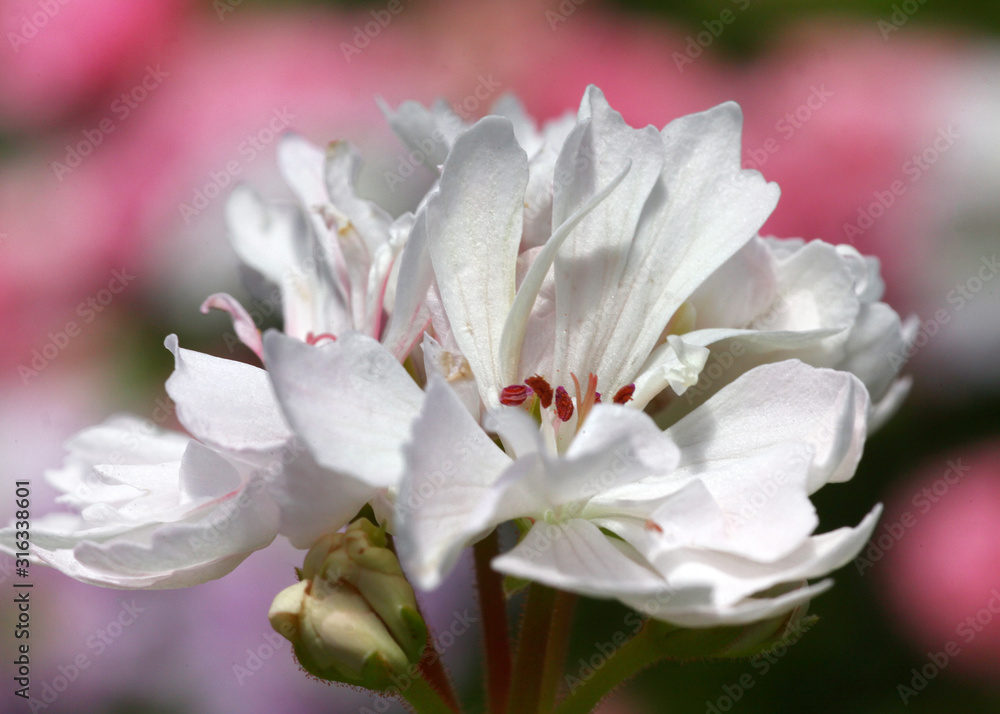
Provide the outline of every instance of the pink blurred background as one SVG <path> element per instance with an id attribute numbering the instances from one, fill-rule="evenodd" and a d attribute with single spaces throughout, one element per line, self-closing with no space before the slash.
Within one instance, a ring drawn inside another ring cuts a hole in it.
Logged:
<path id="1" fill-rule="evenodd" d="M 398 187 L 384 180 L 404 154 L 385 126 L 375 102 L 444 97 L 472 120 L 505 92 L 515 92 L 539 120 L 574 110 L 587 83 L 598 84 L 630 123 L 663 123 L 733 98 L 745 113 L 744 160 L 782 187 L 782 199 L 764 232 L 849 243 L 881 259 L 890 304 L 923 320 L 908 368 L 916 387 L 898 422 L 870 442 L 876 466 L 858 474 L 863 489 L 830 506 L 846 514 L 876 499 L 890 499 L 889 523 L 941 468 L 944 453 L 966 458 L 975 468 L 856 583 L 861 608 L 887 613 L 897 644 L 883 687 L 895 705 L 894 683 L 968 613 L 984 606 L 1000 579 L 1000 427 L 982 416 L 997 406 L 1000 304 L 990 260 L 1000 249 L 1000 56 L 988 38 L 913 22 L 886 38 L 872 18 L 801 18 L 786 24 L 750 57 L 733 58 L 711 32 L 718 11 L 687 24 L 617 11 L 598 2 L 390 3 L 350 10 L 332 6 L 162 0 L 5 0 L 0 12 L 0 270 L 0 421 L 4 483 L 30 477 L 38 514 L 52 506 L 41 472 L 62 462 L 61 441 L 118 409 L 151 415 L 172 365 L 161 340 L 169 331 L 203 349 L 224 355 L 222 316 L 201 316 L 196 308 L 210 292 L 244 290 L 221 220 L 226 192 L 238 181 L 252 181 L 266 196 L 286 196 L 275 171 L 274 139 L 290 128 L 317 142 L 343 138 L 360 146 L 367 159 L 362 189 L 395 213 L 412 207 L 431 179 L 419 170 Z M 277 542 L 223 580 L 185 591 L 130 593 L 98 590 L 35 566 L 34 683 L 49 682 L 81 652 L 92 661 L 50 711 L 348 711 L 372 702 L 370 697 L 306 681 L 284 650 L 243 681 L 233 672 L 267 642 L 266 609 L 274 593 L 289 582 L 300 554 Z M 1000 659 L 999 624 L 971 644 L 943 676 L 986 697 Z M 98 656 L 87 640 L 134 600 L 145 613 Z M 660 711 L 647 678 L 610 701 L 607 711 Z M 467 570 L 431 606 L 442 623 L 453 609 L 469 607 Z M 466 690 L 477 686 L 471 637 L 449 657 Z M 8 609 L 1 618 L 5 682 L 13 649 Z M 0 516 L 10 517 L 12 497 L 0 496 Z M 725 4 L 738 24 L 743 2 Z M 5 561 L 0 588 L 12 581 Z M 917 435 L 934 432 L 924 449 Z"/>

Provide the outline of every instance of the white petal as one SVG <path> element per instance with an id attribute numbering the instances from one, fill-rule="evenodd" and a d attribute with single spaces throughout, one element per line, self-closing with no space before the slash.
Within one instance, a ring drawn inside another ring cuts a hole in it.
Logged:
<path id="1" fill-rule="evenodd" d="M 461 119 L 442 101 L 437 102 L 429 109 L 414 101 L 403 102 L 394 112 L 384 101 L 379 100 L 379 105 L 393 130 L 413 153 L 434 173 L 444 163 L 449 151 L 459 134 L 465 127 Z"/>
<path id="2" fill-rule="evenodd" d="M 292 443 L 260 464 L 258 469 L 267 481 L 269 491 L 280 509 L 280 521 L 279 532 L 287 537 L 295 548 L 310 548 L 323 534 L 335 532 L 345 526 L 376 493 L 374 488 L 351 477 L 322 467 L 315 462 L 308 450 L 298 443 Z"/>
<path id="3" fill-rule="evenodd" d="M 235 187 L 227 202 L 226 217 L 230 242 L 242 261 L 276 284 L 281 285 L 287 276 L 299 263 L 303 255 L 308 252 L 308 228 L 300 211 L 286 207 L 272 206 L 265 203 L 253 189 L 241 183 Z"/>
<path id="4" fill-rule="evenodd" d="M 549 462 L 549 492 L 555 505 L 581 499 L 588 499 L 625 484 L 633 483 L 651 475 L 670 473 L 677 465 L 680 458 L 679 450 L 672 440 L 660 430 L 649 416 L 640 411 L 619 405 L 602 403 L 595 405 L 564 456 Z"/>
<path id="5" fill-rule="evenodd" d="M 490 114 L 504 117 L 511 122 L 516 139 L 529 157 L 535 154 L 541 145 L 542 138 L 538 132 L 537 126 L 533 118 L 526 112 L 524 107 L 516 96 L 507 94 L 499 98 L 491 108 Z"/>
<path id="6" fill-rule="evenodd" d="M 485 434 L 450 387 L 440 378 L 430 380 L 421 414 L 414 423 L 412 438 L 405 448 L 407 469 L 399 487 L 394 514 L 396 541 L 401 563 L 412 581 L 423 590 L 435 589 L 454 565 L 463 548 L 496 525 L 490 518 L 492 514 L 484 502 L 497 499 L 491 487 L 511 461 Z"/>
<path id="7" fill-rule="evenodd" d="M 379 247 L 390 242 L 389 228 L 393 219 L 376 204 L 358 196 L 355 186 L 361 165 L 361 156 L 348 142 L 338 141 L 330 144 L 327 149 L 324 167 L 324 180 L 329 202 L 347 217 L 351 225 L 361 236 L 366 246 L 369 255 L 374 256 Z M 344 230 L 345 226 L 340 226 L 339 230 Z"/>
<path id="8" fill-rule="evenodd" d="M 427 305 L 427 296 L 433 282 L 433 271 L 427 246 L 426 213 L 422 211 L 418 215 L 398 261 L 400 265 L 398 281 L 396 285 L 393 312 L 383 337 L 383 344 L 398 360 L 403 361 L 413 348 L 430 321 L 430 311 Z"/>
<path id="9" fill-rule="evenodd" d="M 556 588 L 594 597 L 615 597 L 628 594 L 648 594 L 664 589 L 664 580 L 641 562 L 637 554 L 627 555 L 628 546 L 618 547 L 594 525 L 584 519 L 573 519 L 561 524 L 554 524 L 538 521 L 515 548 L 491 561 L 494 569 L 506 574 L 538 582 Z"/>
<path id="10" fill-rule="evenodd" d="M 659 134 L 653 127 L 634 129 L 626 125 L 620 114 L 611 109 L 600 90 L 590 86 L 580 108 L 580 123 L 567 139 L 556 165 L 556 176 L 567 175 L 571 180 L 554 182 L 553 226 L 562 225 L 600 190 L 608 186 L 630 162 L 631 169 L 619 188 L 588 215 L 562 245 L 555 263 L 557 316 L 553 380 L 559 384 L 570 384 L 570 371 L 580 376 L 593 372 L 600 378 L 599 389 L 616 389 L 624 384 L 617 381 L 618 371 L 600 368 L 604 361 L 621 361 L 630 345 L 609 342 L 609 338 L 623 298 L 620 280 L 643 207 L 663 168 L 663 149 Z M 605 358 L 601 355 L 606 352 L 614 353 Z"/>
<path id="11" fill-rule="evenodd" d="M 765 312 L 773 301 L 777 290 L 777 281 L 772 253 L 767 243 L 758 237 L 754 237 L 732 257 L 718 268 L 695 290 L 690 299 L 697 312 L 697 325 L 699 329 L 712 328 L 745 328 L 759 315 Z"/>
<path id="12" fill-rule="evenodd" d="M 677 598 L 665 597 L 655 600 L 643 600 L 633 597 L 620 598 L 627 604 L 651 617 L 685 627 L 716 627 L 749 624 L 781 615 L 807 603 L 830 588 L 833 580 L 825 580 L 818 583 L 793 590 L 776 597 L 748 598 L 727 606 L 680 604 L 676 602 Z"/>
<path id="13" fill-rule="evenodd" d="M 602 308 L 602 317 L 592 316 L 605 328 L 602 345 L 594 345 L 591 359 L 600 359 L 590 369 L 616 388 L 633 380 L 641 364 L 646 360 L 671 317 L 700 284 L 753 237 L 776 203 L 778 191 L 775 185 L 765 183 L 758 173 L 740 169 L 740 133 L 742 117 L 736 104 L 726 104 L 704 113 L 687 116 L 669 124 L 662 133 L 662 150 L 665 154 L 663 173 L 646 202 L 614 294 L 614 302 Z"/>
<path id="14" fill-rule="evenodd" d="M 688 474 L 693 478 L 711 467 L 712 461 L 745 458 L 776 443 L 799 442 L 808 444 L 815 450 L 809 477 L 809 494 L 825 483 L 848 480 L 853 474 L 863 449 L 869 400 L 863 385 L 852 375 L 831 370 L 813 368 L 794 360 L 762 366 L 745 373 L 667 431 L 682 451 L 680 477 Z"/>
<path id="15" fill-rule="evenodd" d="M 343 276 L 347 273 L 338 249 L 334 255 L 329 241 L 318 244 L 312 230 L 328 233 L 322 218 L 313 216 L 313 230 L 300 210 L 295 206 L 269 205 L 262 201 L 252 189 L 240 184 L 234 190 L 226 206 L 226 216 L 230 241 L 242 261 L 280 287 L 285 332 L 304 339 L 309 332 L 336 334 L 352 325 L 345 290 L 346 278 L 333 279 L 334 275 Z"/>
<path id="16" fill-rule="evenodd" d="M 177 403 L 178 418 L 190 433 L 206 443 L 233 450 L 268 450 L 284 444 L 292 436 L 275 398 L 267 371 L 253 366 L 179 348 L 176 335 L 169 335 L 164 344 L 175 355 L 175 370 L 166 383 L 167 394 Z"/>
<path id="17" fill-rule="evenodd" d="M 877 505 L 857 527 L 840 529 L 809 538 L 797 549 L 783 558 L 772 563 L 761 563 L 728 553 L 716 551 L 687 549 L 664 552 L 654 560 L 655 567 L 671 585 L 679 588 L 711 586 L 713 595 L 712 602 L 717 606 L 726 607 L 783 583 L 793 583 L 825 575 L 851 561 L 864 546 L 873 531 L 882 509 Z"/>
<path id="18" fill-rule="evenodd" d="M 85 429 L 72 437 L 65 445 L 68 453 L 62 468 L 46 471 L 45 478 L 62 493 L 56 499 L 58 503 L 70 505 L 81 510 L 93 504 L 121 503 L 136 497 L 139 493 L 134 487 L 110 481 L 94 470 L 96 464 L 142 465 L 180 462 L 190 439 L 183 434 L 159 430 L 152 421 L 145 421 L 129 415 L 118 415 L 109 418 L 101 425 Z"/>
<path id="19" fill-rule="evenodd" d="M 500 343 L 501 363 L 518 365 L 530 313 L 535 305 L 538 295 L 562 244 L 579 224 L 622 183 L 631 168 L 630 160 L 618 175 L 606 186 L 591 198 L 556 230 L 548 241 L 537 254 L 521 283 L 504 325 Z"/>
<path id="20" fill-rule="evenodd" d="M 499 390 L 513 382 L 515 365 L 502 363 L 500 359 L 501 332 L 514 299 L 516 260 L 522 226 L 523 199 L 527 176 L 527 158 L 516 141 L 509 121 L 498 117 L 487 117 L 459 137 L 445 164 L 440 184 L 440 194 L 428 204 L 427 221 L 430 255 L 446 312 L 457 343 L 476 376 L 482 400 L 490 407 L 499 406 Z"/>
<path id="21" fill-rule="evenodd" d="M 652 399 L 668 386 L 672 388 L 675 394 L 681 395 L 689 388 L 696 384 L 710 354 L 709 349 L 692 341 L 685 336 L 669 335 L 666 342 L 655 350 L 640 370 L 635 380 L 635 391 L 633 395 L 633 408 L 642 409 Z"/>
<path id="22" fill-rule="evenodd" d="M 888 392 L 904 361 L 903 357 L 907 348 L 899 315 L 885 303 L 874 303 L 861 306 L 858 318 L 845 344 L 845 358 L 835 366 L 839 369 L 856 374 L 865 384 L 874 402 L 879 402 Z"/>
<path id="23" fill-rule="evenodd" d="M 443 378 L 460 399 L 470 414 L 478 420 L 480 413 L 480 399 L 478 387 L 468 362 L 462 355 L 445 349 L 429 334 L 425 334 L 421 346 L 424 358 L 424 369 L 429 383 L 435 374 Z"/>
<path id="24" fill-rule="evenodd" d="M 277 533 L 278 511 L 262 481 L 247 471 L 247 467 L 192 441 L 185 459 L 172 469 L 174 492 L 180 496 L 182 487 L 197 499 L 187 503 L 187 513 L 178 519 L 178 501 L 161 511 L 155 510 L 156 494 L 136 499 L 121 510 L 124 517 L 113 523 L 92 523 L 68 514 L 55 514 L 39 520 L 32 529 L 32 554 L 40 560 L 81 581 L 114 588 L 169 588 L 190 586 L 225 575 L 251 553 L 268 545 Z M 0 549 L 10 550 L 12 529 L 1 529 Z"/>
<path id="25" fill-rule="evenodd" d="M 690 532 L 681 540 L 658 537 L 655 531 L 647 533 L 646 543 L 632 543 L 655 563 L 661 552 L 682 546 L 712 549 L 737 555 L 760 562 L 774 562 L 799 548 L 819 523 L 806 489 L 813 449 L 805 444 L 793 442 L 773 445 L 743 458 L 711 462 L 697 477 L 711 495 L 714 505 L 701 504 L 701 520 L 705 522 L 701 535 Z M 670 498 L 651 517 L 666 534 L 678 529 L 672 522 L 680 515 L 684 524 L 692 517 L 690 513 L 679 514 L 678 505 Z M 672 474 L 671 478 L 689 476 L 692 470 L 683 468 Z"/>
<path id="26" fill-rule="evenodd" d="M 396 485 L 403 468 L 402 446 L 409 438 L 410 424 L 420 410 L 423 393 L 395 358 L 373 339 L 355 332 L 343 332 L 335 342 L 316 347 L 269 330 L 264 337 L 265 355 L 273 383 L 283 410 L 295 432 L 305 443 L 319 465 L 347 474 L 375 487 Z"/>

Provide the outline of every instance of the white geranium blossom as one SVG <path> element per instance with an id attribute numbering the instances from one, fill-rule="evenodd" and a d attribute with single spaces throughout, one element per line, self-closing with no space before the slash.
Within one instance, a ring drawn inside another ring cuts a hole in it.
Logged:
<path id="1" fill-rule="evenodd" d="M 831 367 L 855 373 L 871 391 L 873 411 L 868 428 L 875 429 L 893 414 L 908 393 L 910 378 L 896 378 L 903 361 L 887 357 L 901 354 L 916 330 L 912 320 L 904 326 L 893 309 L 879 301 L 884 290 L 876 258 L 862 257 L 853 247 L 812 241 L 755 237 L 706 279 L 674 315 L 667 330 L 680 337 L 661 346 L 661 353 L 672 352 L 687 368 L 668 375 L 668 382 L 677 396 L 697 385 L 664 419 L 673 420 L 755 365 L 794 357 L 818 367 Z M 583 168 L 597 156 L 585 147 L 576 152 L 572 163 L 564 159 L 557 172 L 555 163 L 575 123 L 571 115 L 546 123 L 540 131 L 516 100 L 506 96 L 493 107 L 493 114 L 510 119 L 517 142 L 528 154 L 529 176 L 524 195 L 523 231 L 519 250 L 518 281 L 536 255 L 529 249 L 546 244 L 557 225 L 552 222 L 553 199 L 559 188 L 571 181 L 575 168 Z M 441 164 L 462 130 L 470 128 L 443 102 L 428 109 L 415 102 L 406 102 L 395 111 L 382 107 L 391 124 L 409 147 L 424 156 L 432 169 Z M 644 406 L 662 387 L 663 381 L 654 369 L 638 377 L 633 400 Z M 544 306 L 554 300 L 544 289 L 538 301 Z M 706 359 L 714 375 L 698 374 Z M 741 173 L 727 174 L 739 185 Z M 659 407 L 672 396 L 662 394 Z"/>
<path id="2" fill-rule="evenodd" d="M 552 182 L 552 236 L 539 248 L 521 252 L 529 167 L 510 120 L 491 116 L 458 136 L 445 162 L 438 191 L 426 205 L 427 246 L 442 304 L 433 316 L 434 327 L 466 359 L 481 399 L 505 450 L 474 438 L 479 414 L 440 381 L 432 381 L 409 448 L 395 511 L 401 561 L 419 586 L 435 587 L 463 547 L 505 520 L 528 518 L 535 522 L 517 548 L 494 561 L 496 569 L 565 589 L 637 602 L 665 589 L 676 594 L 658 616 L 689 625 L 745 622 L 789 610 L 824 586 L 794 588 L 773 599 L 753 597 L 765 590 L 822 575 L 852 558 L 874 525 L 875 513 L 860 526 L 811 539 L 817 520 L 807 496 L 826 482 L 849 479 L 860 455 L 869 403 L 865 387 L 853 376 L 787 361 L 748 372 L 664 433 L 640 409 L 669 386 L 679 393 L 696 382 L 707 355 L 706 345 L 685 338 L 683 323 L 697 289 L 752 240 L 777 201 L 777 189 L 739 166 L 740 111 L 732 104 L 678 120 L 661 131 L 630 129 L 593 87 L 583 100 L 577 125 L 563 143 Z M 778 469 L 786 476 L 738 529 L 732 523 L 742 501 Z M 709 550 L 723 554 L 718 576 L 676 567 Z M 522 403 L 540 408 L 539 424 L 497 408 Z M 702 510 L 703 523 L 684 520 L 689 506 Z M 624 463 L 619 471 L 607 471 L 616 456 Z"/>
<path id="3" fill-rule="evenodd" d="M 189 586 L 226 575 L 252 552 L 268 545 L 278 533 L 279 513 L 254 465 L 178 434 L 161 431 L 137 419 L 121 415 L 78 434 L 67 443 L 68 454 L 64 468 L 47 473 L 48 480 L 61 491 L 58 502 L 77 509 L 78 513 L 56 512 L 35 520 L 31 528 L 31 553 L 40 560 L 83 582 L 118 588 L 165 588 Z M 14 529 L 0 530 L 0 547 L 13 553 Z"/>
<path id="4" fill-rule="evenodd" d="M 418 340 L 430 316 L 424 301 L 429 284 L 411 264 L 404 270 L 397 259 L 413 227 L 413 214 L 406 213 L 394 220 L 376 204 L 358 196 L 354 188 L 361 161 L 357 151 L 345 142 L 333 142 L 326 151 L 291 133 L 279 145 L 279 166 L 300 205 L 267 204 L 249 186 L 238 185 L 227 204 L 227 221 L 231 243 L 241 259 L 280 289 L 286 334 L 311 343 L 331 340 L 345 330 L 355 330 L 383 341 L 398 359 L 403 360 Z M 218 294 L 208 297 L 202 309 L 219 308 L 232 314 L 236 335 L 260 357 L 262 353 L 261 334 L 244 308 L 230 295 Z M 389 322 L 398 301 L 398 317 Z"/>
<path id="5" fill-rule="evenodd" d="M 407 103 L 387 115 L 405 142 L 421 150 L 440 179 L 413 213 L 394 219 L 353 190 L 360 157 L 343 141 L 322 150 L 293 135 L 281 141 L 279 164 L 300 205 L 267 204 L 246 187 L 236 189 L 226 209 L 231 239 L 242 260 L 279 288 L 285 325 L 263 335 L 235 298 L 217 293 L 204 303 L 231 313 L 237 336 L 262 359 L 263 368 L 180 349 L 174 336 L 167 339 L 177 366 L 166 387 L 188 436 L 160 433 L 123 463 L 110 467 L 124 423 L 116 420 L 71 442 L 67 467 L 51 476 L 81 516 L 54 516 L 35 545 L 37 557 L 82 580 L 120 587 L 173 587 L 218 577 L 280 533 L 303 549 L 347 524 L 366 503 L 393 533 L 401 563 L 413 583 L 428 590 L 440 584 L 464 548 L 511 520 L 522 530 L 518 544 L 492 562 L 502 572 L 582 594 L 616 599 L 666 621 L 694 627 L 745 623 L 783 614 L 829 586 L 823 577 L 852 558 L 872 532 L 878 507 L 858 526 L 813 536 L 818 520 L 809 496 L 823 485 L 852 478 L 868 428 L 895 407 L 907 387 L 884 357 L 907 339 L 897 315 L 882 302 L 877 265 L 849 248 L 757 236 L 778 200 L 778 187 L 740 165 L 742 112 L 732 102 L 655 128 L 630 128 L 595 87 L 589 87 L 577 115 L 537 127 L 514 100 L 503 100 L 493 115 L 467 127 L 444 110 Z M 235 500 L 249 504 L 207 545 L 214 516 Z M 733 357 L 716 377 L 711 370 L 726 353 Z M 93 487 L 84 498 L 71 495 L 81 482 Z"/>

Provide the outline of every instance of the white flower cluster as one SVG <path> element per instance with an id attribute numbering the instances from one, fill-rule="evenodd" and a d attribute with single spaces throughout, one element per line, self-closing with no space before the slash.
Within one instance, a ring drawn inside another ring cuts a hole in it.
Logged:
<path id="1" fill-rule="evenodd" d="M 492 562 L 503 573 L 586 595 L 616 599 L 672 623 L 695 627 L 752 622 L 790 611 L 830 585 L 828 580 L 809 583 L 850 561 L 870 536 L 879 508 L 856 526 L 813 536 L 818 520 L 809 496 L 824 484 L 852 478 L 869 428 L 894 410 L 907 391 L 890 359 L 906 344 L 907 330 L 884 302 L 877 264 L 849 247 L 757 236 L 778 201 L 779 188 L 741 165 L 741 112 L 732 102 L 655 128 L 631 128 L 592 86 L 576 114 L 537 128 L 513 100 L 503 100 L 492 115 L 468 126 L 442 109 L 407 103 L 388 118 L 405 142 L 442 142 L 438 180 L 414 213 L 394 219 L 355 191 L 358 154 L 342 141 L 322 150 L 293 135 L 283 139 L 279 164 L 300 205 L 270 205 L 242 186 L 227 206 L 231 240 L 241 259 L 281 289 L 285 329 L 261 335 L 245 310 L 229 295 L 213 295 L 205 304 L 231 312 L 237 335 L 262 360 L 263 368 L 180 349 L 173 335 L 166 341 L 177 362 L 166 387 L 190 436 L 158 432 L 127 444 L 135 422 L 119 416 L 72 439 L 65 468 L 48 475 L 80 515 L 54 514 L 34 525 L 35 556 L 82 581 L 121 588 L 181 587 L 219 577 L 281 533 L 302 549 L 347 525 L 366 503 L 393 535 L 405 574 L 418 589 L 435 589 L 465 549 L 505 522 L 517 525 L 519 542 Z"/>

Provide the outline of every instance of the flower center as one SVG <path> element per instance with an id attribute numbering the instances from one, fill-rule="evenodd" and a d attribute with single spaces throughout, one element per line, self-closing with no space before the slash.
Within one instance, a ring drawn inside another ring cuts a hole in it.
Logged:
<path id="1" fill-rule="evenodd" d="M 537 402 L 541 410 L 548 410 L 554 406 L 554 416 L 558 421 L 567 422 L 577 413 L 577 429 L 581 426 L 594 405 L 601 402 L 601 393 L 596 391 L 598 377 L 591 373 L 588 377 L 586 388 L 582 389 L 576 374 L 571 374 L 576 397 L 575 404 L 568 391 L 562 384 L 554 389 L 544 377 L 537 375 L 525 379 L 523 384 L 511 384 L 501 390 L 500 403 L 507 406 L 522 406 L 531 412 Z M 635 384 L 629 384 L 619 388 L 612 400 L 617 404 L 624 404 L 630 401 L 635 390 Z"/>

